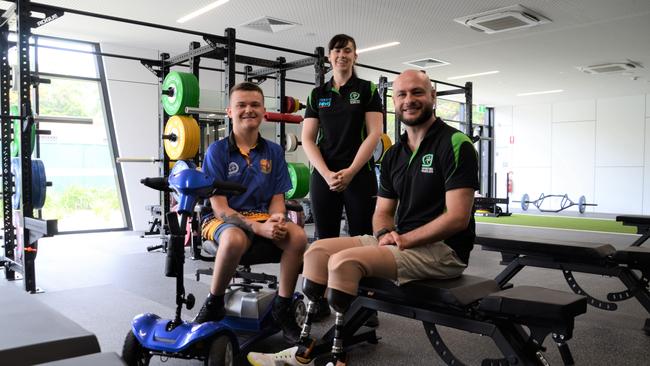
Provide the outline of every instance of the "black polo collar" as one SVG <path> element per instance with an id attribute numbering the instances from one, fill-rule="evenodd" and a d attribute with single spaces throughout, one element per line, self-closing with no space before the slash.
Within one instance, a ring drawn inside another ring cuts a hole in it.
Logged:
<path id="1" fill-rule="evenodd" d="M 444 122 L 441 118 L 437 117 L 434 123 L 430 126 L 425 135 L 425 140 L 429 138 L 435 134 L 441 127 Z M 408 136 L 406 132 L 404 132 L 400 137 L 400 142 L 405 145 L 408 146 Z"/>
<path id="2" fill-rule="evenodd" d="M 234 137 L 234 133 L 231 133 L 228 138 L 228 142 L 229 150 L 232 151 L 239 151 L 239 149 L 236 143 L 236 141 Z M 258 136 L 256 144 L 254 148 L 252 149 L 263 149 L 266 145 L 266 141 L 262 138 L 261 134 L 258 133 Z"/>
<path id="3" fill-rule="evenodd" d="M 352 85 L 356 85 L 358 81 L 359 80 L 357 76 L 353 73 L 350 79 L 346 83 L 343 87 L 344 88 L 348 88 L 352 86 Z M 326 84 L 326 90 L 333 90 L 334 88 L 334 84 L 333 75 L 328 82 Z"/>

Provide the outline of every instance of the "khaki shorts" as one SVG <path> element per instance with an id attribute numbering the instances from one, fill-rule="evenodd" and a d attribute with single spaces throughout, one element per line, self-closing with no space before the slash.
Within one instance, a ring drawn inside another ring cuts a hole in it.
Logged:
<path id="1" fill-rule="evenodd" d="M 402 285 L 411 281 L 426 279 L 443 279 L 454 278 L 460 276 L 467 266 L 458 257 L 454 250 L 442 242 L 436 242 L 428 244 L 422 245 L 410 249 L 400 250 L 396 245 L 387 246 L 391 251 L 395 258 L 397 267 L 397 280 L 395 281 L 397 285 Z M 362 245 L 369 245 L 378 246 L 378 240 L 372 236 L 368 235 L 358 236 Z"/>

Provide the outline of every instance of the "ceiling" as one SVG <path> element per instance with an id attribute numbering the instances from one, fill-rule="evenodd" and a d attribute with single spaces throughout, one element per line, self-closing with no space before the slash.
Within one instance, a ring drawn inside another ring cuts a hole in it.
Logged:
<path id="1" fill-rule="evenodd" d="M 447 77 L 497 70 L 501 73 L 448 82 L 459 84 L 469 81 L 474 82 L 474 102 L 491 106 L 501 105 L 539 103 L 650 93 L 650 0 L 414 0 L 231 0 L 226 4 L 183 24 L 176 23 L 176 19 L 212 2 L 213 0 L 178 1 L 170 0 L 41 0 L 42 3 L 220 35 L 229 27 L 235 27 L 239 39 L 308 52 L 319 46 L 325 46 L 330 37 L 337 33 L 347 33 L 356 38 L 359 49 L 398 40 L 400 45 L 358 55 L 360 63 L 398 71 L 410 68 L 403 62 L 429 57 L 446 61 L 449 65 L 426 69 L 431 78 L 447 82 Z M 186 50 L 190 41 L 201 40 L 197 37 L 69 14 L 34 32 L 157 50 L 175 54 Z M 457 23 L 452 19 L 516 4 L 520 4 L 550 19 L 551 23 L 527 29 L 489 35 L 472 30 Z M 579 71 L 576 67 L 629 60 L 637 62 L 644 67 L 629 74 L 591 75 Z M 273 34 L 246 28 L 241 25 L 263 16 L 268 16 L 298 23 L 297 27 Z M 279 56 L 286 56 L 289 60 L 303 57 L 284 55 L 278 52 L 242 45 L 236 51 L 245 55 L 274 59 Z M 520 93 L 562 88 L 563 93 L 532 96 L 515 96 Z M 292 73 L 290 77 L 312 81 L 314 74 L 308 68 Z M 380 73 L 359 69 L 360 76 L 376 80 Z"/>

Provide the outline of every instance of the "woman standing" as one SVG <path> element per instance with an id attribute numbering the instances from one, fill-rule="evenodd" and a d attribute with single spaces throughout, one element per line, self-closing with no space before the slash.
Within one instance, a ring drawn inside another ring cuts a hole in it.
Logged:
<path id="1" fill-rule="evenodd" d="M 372 235 L 372 218 L 377 190 L 377 186 L 372 153 L 380 138 L 382 131 L 382 108 L 376 85 L 370 81 L 359 79 L 354 72 L 354 67 L 357 57 L 355 40 L 348 35 L 340 34 L 333 37 L 328 44 L 328 58 L 333 70 L 333 76 L 327 83 L 312 90 L 308 100 L 302 132 L 302 145 L 309 160 L 314 168 L 310 182 L 310 195 L 317 236 L 321 239 L 339 236 L 342 211 L 345 206 L 350 236 L 367 234 Z"/>

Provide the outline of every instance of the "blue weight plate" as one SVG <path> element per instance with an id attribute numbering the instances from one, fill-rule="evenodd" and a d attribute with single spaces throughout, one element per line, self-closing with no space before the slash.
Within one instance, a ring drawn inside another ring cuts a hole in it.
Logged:
<path id="1" fill-rule="evenodd" d="M 20 158 L 15 157 L 11 159 L 11 173 L 14 178 L 14 192 L 12 196 L 12 205 L 14 209 L 20 209 L 21 191 L 21 174 L 19 168 Z"/>
<path id="2" fill-rule="evenodd" d="M 41 209 L 44 205 L 46 197 L 46 176 L 43 162 L 39 159 L 33 159 L 32 162 L 32 204 L 34 209 Z"/>

